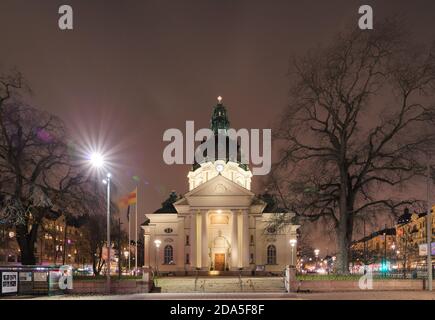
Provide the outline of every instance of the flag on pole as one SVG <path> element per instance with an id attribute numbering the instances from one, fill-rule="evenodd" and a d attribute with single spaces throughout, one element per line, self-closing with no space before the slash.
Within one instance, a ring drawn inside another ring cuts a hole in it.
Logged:
<path id="1" fill-rule="evenodd" d="M 129 205 L 136 204 L 137 200 L 137 188 L 135 188 L 135 190 L 129 193 L 128 198 L 128 203 Z"/>
<path id="2" fill-rule="evenodd" d="M 124 208 L 128 206 L 129 205 L 128 202 L 128 198 L 126 195 L 125 197 L 121 197 L 118 202 L 120 208 Z"/>

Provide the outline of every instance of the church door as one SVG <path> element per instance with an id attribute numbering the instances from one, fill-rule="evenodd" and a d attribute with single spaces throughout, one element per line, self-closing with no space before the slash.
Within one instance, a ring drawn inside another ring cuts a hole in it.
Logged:
<path id="1" fill-rule="evenodd" d="M 214 266 L 215 264 L 215 270 L 218 271 L 224 271 L 225 269 L 225 254 L 223 253 L 218 253 L 216 254 L 215 255 L 215 261 Z"/>

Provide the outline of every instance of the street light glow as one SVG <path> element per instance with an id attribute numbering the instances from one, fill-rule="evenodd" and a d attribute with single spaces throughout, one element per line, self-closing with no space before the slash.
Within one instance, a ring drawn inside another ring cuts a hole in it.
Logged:
<path id="1" fill-rule="evenodd" d="M 102 154 L 97 152 L 93 152 L 90 157 L 90 162 L 93 167 L 97 168 L 101 168 L 104 166 L 105 162 L 104 158 Z"/>
<path id="2" fill-rule="evenodd" d="M 292 247 L 294 247 L 296 245 L 297 241 L 296 239 L 290 239 L 290 241 L 289 242 Z"/>
<path id="3" fill-rule="evenodd" d="M 160 247 L 161 243 L 161 241 L 157 239 L 157 240 L 154 241 L 155 246 L 158 248 Z"/>

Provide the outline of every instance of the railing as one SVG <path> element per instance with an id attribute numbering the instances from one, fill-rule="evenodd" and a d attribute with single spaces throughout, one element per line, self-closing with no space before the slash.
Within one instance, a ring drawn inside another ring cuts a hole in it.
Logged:
<path id="1" fill-rule="evenodd" d="M 250 289 L 254 292 L 255 292 L 255 287 L 253 282 L 252 279 L 248 279 L 247 281 L 247 285 L 248 284 Z"/>
<path id="2" fill-rule="evenodd" d="M 197 291 L 197 284 L 199 276 L 199 274 L 198 270 L 196 270 L 196 274 L 194 282 L 194 291 Z"/>

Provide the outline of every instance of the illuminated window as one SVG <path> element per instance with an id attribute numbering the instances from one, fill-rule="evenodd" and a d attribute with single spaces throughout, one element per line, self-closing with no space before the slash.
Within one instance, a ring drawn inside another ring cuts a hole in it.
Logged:
<path id="1" fill-rule="evenodd" d="M 211 216 L 211 224 L 228 224 L 229 222 L 229 217 L 227 215 L 219 214 L 215 214 Z"/>
<path id="2" fill-rule="evenodd" d="M 267 248 L 267 264 L 276 264 L 276 247 L 273 245 L 269 245 Z"/>
<path id="3" fill-rule="evenodd" d="M 173 247 L 170 245 L 166 245 L 164 249 L 164 264 L 173 264 Z"/>

